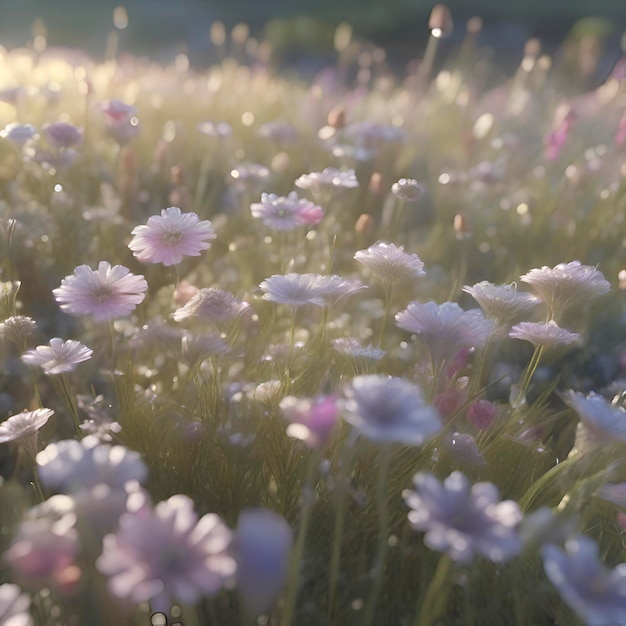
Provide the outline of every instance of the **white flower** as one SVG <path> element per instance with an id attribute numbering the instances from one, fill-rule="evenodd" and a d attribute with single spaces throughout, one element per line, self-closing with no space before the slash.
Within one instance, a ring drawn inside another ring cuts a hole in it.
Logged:
<path id="1" fill-rule="evenodd" d="M 404 252 L 403 246 L 397 246 L 388 243 L 378 242 L 365 250 L 357 251 L 353 258 L 362 264 L 385 285 L 393 286 L 403 282 L 424 276 L 423 263 L 417 255 Z"/>
<path id="2" fill-rule="evenodd" d="M 302 175 L 295 181 L 295 185 L 300 188 L 321 191 L 328 189 L 355 188 L 359 186 L 354 169 L 341 170 L 331 167 L 329 167 L 320 172 L 313 172 Z"/>
<path id="3" fill-rule="evenodd" d="M 30 597 L 26 594 L 22 594 L 20 588 L 16 585 L 9 583 L 0 585 L 0 625 L 5 626 L 33 626 L 33 621 L 29 612 L 30 602 Z"/>
<path id="4" fill-rule="evenodd" d="M 571 332 L 558 326 L 554 320 L 545 323 L 522 322 L 512 327 L 509 337 L 527 341 L 536 346 L 542 346 L 547 349 L 561 345 L 568 345 L 577 342 L 582 337 L 577 333 Z"/>
<path id="5" fill-rule="evenodd" d="M 37 453 L 37 431 L 46 424 L 50 417 L 54 414 L 53 410 L 42 408 L 31 411 L 26 411 L 12 416 L 0 424 L 0 444 L 12 441 L 16 441 L 25 448 L 30 455 L 34 458 Z"/>
<path id="6" fill-rule="evenodd" d="M 235 319 L 248 312 L 250 308 L 248 303 L 239 300 L 231 293 L 215 288 L 205 288 L 200 290 L 187 301 L 184 306 L 175 311 L 173 315 L 173 319 L 178 322 L 189 319 L 194 319 L 210 320 L 216 322 L 224 322 Z"/>
<path id="7" fill-rule="evenodd" d="M 91 358 L 93 351 L 85 346 L 80 342 L 71 340 L 65 341 L 59 338 L 52 338 L 49 345 L 43 345 L 27 352 L 21 357 L 22 361 L 28 365 L 35 367 L 40 366 L 46 375 L 54 375 L 73 371 L 77 364 L 85 361 Z"/>
<path id="8" fill-rule="evenodd" d="M 374 360 L 380 360 L 387 354 L 385 350 L 373 347 L 371 343 L 364 347 L 360 343 L 358 339 L 351 337 L 333 339 L 333 348 L 340 353 L 353 358 L 368 358 Z"/>
<path id="9" fill-rule="evenodd" d="M 471 295 L 477 302 L 487 318 L 494 320 L 500 326 L 507 326 L 518 318 L 534 309 L 539 302 L 538 298 L 530 293 L 518 292 L 514 285 L 495 285 L 487 281 L 483 281 L 472 286 L 464 286 L 463 290 Z"/>
<path id="10" fill-rule="evenodd" d="M 266 226 L 278 231 L 289 231 L 303 226 L 319 224 L 323 217 L 323 209 L 305 198 L 300 199 L 296 192 L 290 192 L 287 197 L 264 193 L 263 192 L 260 203 L 251 204 L 251 213 L 254 218 L 261 219 Z"/>

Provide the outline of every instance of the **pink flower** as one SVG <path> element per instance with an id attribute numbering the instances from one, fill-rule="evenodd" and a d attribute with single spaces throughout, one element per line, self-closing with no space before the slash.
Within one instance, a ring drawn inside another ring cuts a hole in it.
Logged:
<path id="1" fill-rule="evenodd" d="M 201 251 L 211 247 L 209 241 L 215 238 L 215 232 L 210 221 L 206 220 L 201 221 L 195 212 L 184 213 L 177 207 L 170 207 L 161 211 L 161 216 L 153 216 L 148 219 L 147 225 L 136 226 L 132 231 L 133 237 L 128 247 L 139 261 L 151 263 L 161 263 L 166 266 L 176 265 L 182 262 L 183 256 L 199 256 Z"/>
<path id="2" fill-rule="evenodd" d="M 29 350 L 21 357 L 23 362 L 30 366 L 40 366 L 46 375 L 54 375 L 73 371 L 77 364 L 87 360 L 91 358 L 93 351 L 85 346 L 80 342 L 71 340 L 65 341 L 59 338 L 52 338 L 49 345 L 39 346 L 33 350 Z"/>
<path id="3" fill-rule="evenodd" d="M 267 227 L 280 231 L 289 231 L 302 226 L 319 224 L 323 217 L 323 209 L 308 200 L 299 198 L 295 191 L 290 193 L 287 197 L 264 193 L 262 194 L 260 203 L 251 204 L 251 213 L 254 218 L 261 219 Z"/>
<path id="4" fill-rule="evenodd" d="M 313 400 L 301 399 L 291 396 L 286 396 L 279 404 L 284 416 L 290 423 L 287 429 L 287 434 L 291 437 L 302 440 L 309 448 L 317 448 L 323 446 L 328 440 L 338 416 L 340 409 L 336 396 L 319 396 Z"/>
<path id="5" fill-rule="evenodd" d="M 487 430 L 493 425 L 497 418 L 499 412 L 497 407 L 492 403 L 485 399 L 481 399 L 471 404 L 468 409 L 467 418 L 470 423 L 480 430 Z"/>
<path id="6" fill-rule="evenodd" d="M 53 290 L 56 300 L 60 303 L 61 309 L 73 315 L 92 315 L 95 321 L 103 321 L 130 314 L 144 299 L 148 285 L 143 276 L 133 274 L 125 267 L 120 265 L 112 266 L 107 261 L 101 261 L 97 270 L 92 270 L 88 265 L 81 265 L 74 270 L 74 274 L 66 277 L 62 280 L 60 287 Z"/>

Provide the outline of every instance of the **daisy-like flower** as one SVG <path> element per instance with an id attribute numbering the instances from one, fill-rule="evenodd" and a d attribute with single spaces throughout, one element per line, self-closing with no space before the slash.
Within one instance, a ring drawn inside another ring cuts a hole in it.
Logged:
<path id="1" fill-rule="evenodd" d="M 232 534 L 216 514 L 208 514 L 199 519 L 193 509 L 193 500 L 183 495 L 175 495 L 160 503 L 152 510 L 143 510 L 139 513 L 128 512 L 120 516 L 118 531 L 104 537 L 102 555 L 96 560 L 96 568 L 108 578 L 108 585 L 112 594 L 135 604 L 150 601 L 154 611 L 168 611 L 174 601 L 194 605 L 206 594 L 214 594 L 220 590 L 224 582 L 235 574 L 236 562 L 228 552 Z"/>
<path id="2" fill-rule="evenodd" d="M 266 226 L 277 231 L 289 231 L 303 226 L 319 224 L 323 217 L 323 209 L 308 200 L 299 198 L 298 194 L 294 191 L 285 196 L 263 193 L 260 202 L 251 205 L 251 213 L 254 218 L 261 219 Z"/>
<path id="3" fill-rule="evenodd" d="M 546 349 L 552 348 L 561 345 L 567 345 L 575 343 L 581 339 L 580 335 L 562 328 L 561 329 L 553 319 L 546 323 L 522 322 L 512 327 L 509 337 L 527 341 L 536 346 L 542 346 Z"/>
<path id="4" fill-rule="evenodd" d="M 363 265 L 386 286 L 394 286 L 403 282 L 424 276 L 423 263 L 417 255 L 404 252 L 403 246 L 397 246 L 388 243 L 378 242 L 365 250 L 357 251 L 353 258 Z"/>
<path id="5" fill-rule="evenodd" d="M 424 401 L 421 389 L 405 379 L 381 375 L 366 375 L 354 378 L 346 391 L 347 401 L 345 405 L 344 419 L 369 439 L 383 443 L 395 442 L 415 446 L 420 445 L 437 434 L 442 429 L 437 410 Z"/>
<path id="6" fill-rule="evenodd" d="M 180 322 L 189 319 L 195 319 L 212 321 L 220 323 L 236 319 L 250 310 L 249 303 L 237 299 L 232 293 L 216 288 L 205 288 L 200 290 L 196 293 L 186 302 L 184 306 L 175 311 L 172 316 L 175 321 Z"/>
<path id="7" fill-rule="evenodd" d="M 403 201 L 409 203 L 417 202 L 424 192 L 424 188 L 414 179 L 400 178 L 397 182 L 392 185 L 391 190 L 394 196 Z"/>
<path id="8" fill-rule="evenodd" d="M 124 145 L 137 136 L 140 130 L 139 122 L 135 114 L 137 111 L 135 107 L 121 101 L 113 99 L 100 104 L 100 108 L 103 114 L 106 130 L 120 145 Z"/>
<path id="9" fill-rule="evenodd" d="M 368 358 L 374 360 L 380 360 L 388 353 L 381 349 L 373 347 L 371 343 L 364 347 L 361 344 L 357 338 L 349 337 L 333 339 L 333 348 L 338 352 L 346 356 L 353 358 Z"/>
<path id="10" fill-rule="evenodd" d="M 279 405 L 286 420 L 290 422 L 286 432 L 291 437 L 304 441 L 309 448 L 317 448 L 323 446 L 328 440 L 338 416 L 340 409 L 336 396 L 319 396 L 314 399 L 297 398 L 293 396 L 286 396 L 281 401 Z"/>
<path id="11" fill-rule="evenodd" d="M 73 125 L 65 122 L 55 122 L 44 127 L 44 133 L 49 142 L 56 147 L 62 149 L 68 149 L 82 141 L 83 133 L 80 129 Z"/>
<path id="12" fill-rule="evenodd" d="M 615 626 L 626 625 L 626 563 L 621 563 L 611 570 L 606 567 L 599 557 L 597 544 L 585 535 L 566 541 L 565 550 L 553 545 L 545 545 L 541 550 L 545 572 L 563 600 L 587 624 L 598 624 Z"/>
<path id="13" fill-rule="evenodd" d="M 320 281 L 321 275 L 317 274 L 305 274 L 291 273 L 284 275 L 274 275 L 261 282 L 259 286 L 264 293 L 263 299 L 280 304 L 284 304 L 296 307 L 311 304 L 324 307 L 325 303 L 320 287 Z"/>
<path id="14" fill-rule="evenodd" d="M 147 224 L 135 227 L 130 233 L 134 236 L 128 246 L 138 260 L 142 262 L 155 263 L 162 263 L 165 267 L 180 264 L 185 256 L 199 256 L 202 251 L 208 249 L 212 245 L 208 242 L 216 237 L 214 229 L 210 221 L 206 220 L 200 220 L 196 212 L 182 213 L 179 207 L 170 207 L 161 211 L 161 215 L 148 218 Z"/>
<path id="15" fill-rule="evenodd" d="M 78 364 L 91 358 L 93 351 L 77 341 L 72 340 L 64 341 L 59 338 L 52 338 L 49 345 L 43 345 L 36 348 L 25 353 L 21 358 L 23 362 L 32 367 L 41 367 L 46 375 L 54 375 L 73 371 Z"/>
<path id="16" fill-rule="evenodd" d="M 7 583 L 0 586 L 0 624 L 3 626 L 33 626 L 33 621 L 29 611 L 30 607 L 30 597 L 26 594 L 22 594 L 21 589 L 15 584 Z"/>
<path id="17" fill-rule="evenodd" d="M 24 411 L 10 417 L 0 424 L 0 444 L 15 441 L 25 449 L 33 459 L 37 453 L 37 434 L 39 429 L 43 427 L 54 413 L 54 410 L 42 408 L 31 411 Z"/>
<path id="18" fill-rule="evenodd" d="M 338 275 L 319 275 L 319 290 L 321 295 L 324 300 L 326 306 L 333 306 L 339 302 L 343 298 L 368 288 L 358 280 L 345 279 Z"/>
<path id="19" fill-rule="evenodd" d="M 307 189 L 316 191 L 337 190 L 345 188 L 349 189 L 358 187 L 359 185 L 354 169 L 340 170 L 329 166 L 320 172 L 313 172 L 302 175 L 295 181 L 295 185 L 302 189 Z"/>
<path id="20" fill-rule="evenodd" d="M 424 543 L 431 549 L 447 553 L 452 560 L 469 564 L 477 554 L 493 562 L 503 562 L 515 556 L 521 551 L 522 545 L 516 530 L 522 516 L 518 504 L 511 500 L 501 501 L 497 487 L 491 483 L 478 483 L 471 485 L 463 473 L 455 471 L 441 483 L 431 473 L 417 473 L 413 479 L 416 491 L 405 490 L 403 496 L 406 503 L 411 509 L 408 515 L 409 521 L 414 529 L 425 532 Z"/>
<path id="21" fill-rule="evenodd" d="M 478 310 L 464 311 L 457 303 L 448 302 L 438 305 L 434 302 L 421 303 L 413 301 L 405 310 L 398 313 L 395 318 L 398 327 L 409 332 L 417 334 L 428 352 L 435 363 L 439 363 L 450 360 L 462 350 L 468 348 L 477 348 L 484 345 L 492 329 L 493 323 L 485 318 L 482 312 Z"/>
<path id="22" fill-rule="evenodd" d="M 138 453 L 119 445 L 112 446 L 100 443 L 97 437 L 90 435 L 80 440 L 64 440 L 50 444 L 36 456 L 40 479 L 46 487 L 74 494 L 91 489 L 102 482 L 112 488 L 123 488 L 126 482 L 131 481 L 143 482 L 147 475 L 147 470 Z"/>
<path id="23" fill-rule="evenodd" d="M 590 266 L 583 265 L 578 261 L 573 261 L 567 264 L 561 263 L 552 268 L 545 266 L 539 269 L 533 269 L 521 277 L 522 281 L 530 285 L 537 294 L 548 306 L 553 315 L 557 316 L 567 309 L 579 303 L 588 301 L 605 294 L 610 290 L 610 283 L 606 281 L 602 272 Z"/>
<path id="24" fill-rule="evenodd" d="M 598 444 L 619 441 L 626 441 L 626 410 L 620 407 L 611 405 L 600 395 L 592 392 L 587 395 L 571 390 L 563 395 L 564 400 L 577 414 L 580 419 L 576 434 L 575 449 L 579 452 L 583 452 Z"/>
<path id="25" fill-rule="evenodd" d="M 36 129 L 31 124 L 26 124 L 10 123 L 0 133 L 0 137 L 4 138 L 14 143 L 19 146 L 24 146 L 29 141 L 37 137 Z"/>
<path id="26" fill-rule="evenodd" d="M 471 295 L 477 302 L 487 318 L 492 319 L 499 328 L 508 326 L 520 317 L 532 311 L 539 304 L 539 299 L 531 293 L 518 292 L 513 284 L 509 285 L 495 285 L 487 281 L 483 281 L 472 286 L 464 286 L 463 290 Z"/>
<path id="27" fill-rule="evenodd" d="M 91 315 L 97 321 L 103 321 L 127 315 L 137 307 L 144 299 L 148 285 L 143 276 L 131 274 L 127 267 L 119 265 L 111 266 L 107 261 L 100 261 L 97 270 L 92 270 L 88 265 L 81 265 L 74 270 L 74 274 L 66 277 L 61 281 L 61 286 L 53 290 L 56 299 L 60 304 L 62 310 L 74 315 Z"/>
<path id="28" fill-rule="evenodd" d="M 25 343 L 27 338 L 36 330 L 37 326 L 36 322 L 32 318 L 25 316 L 11 316 L 2 323 L 0 325 L 0 338 L 6 339 L 11 341 L 21 348 Z"/>

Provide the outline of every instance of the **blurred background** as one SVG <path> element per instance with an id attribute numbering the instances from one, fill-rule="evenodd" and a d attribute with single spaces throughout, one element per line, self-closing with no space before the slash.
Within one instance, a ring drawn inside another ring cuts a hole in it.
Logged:
<path id="1" fill-rule="evenodd" d="M 241 22 L 247 23 L 253 36 L 268 39 L 272 44 L 276 61 L 280 64 L 295 66 L 303 72 L 312 71 L 332 57 L 334 33 L 338 24 L 348 22 L 352 25 L 355 36 L 383 47 L 392 62 L 402 63 L 422 53 L 428 34 L 428 16 L 435 2 L 428 0 L 125 0 L 0 0 L 0 44 L 7 48 L 25 45 L 37 35 L 44 35 L 48 46 L 80 47 L 96 58 L 104 58 L 109 32 L 117 30 L 119 38 L 118 49 L 138 55 L 147 55 L 166 62 L 180 53 L 186 53 L 193 64 L 201 66 L 215 61 L 215 50 L 210 37 L 210 25 L 217 20 L 222 21 L 228 29 Z M 620 51 L 620 39 L 626 28 L 626 0 L 449 0 L 447 4 L 452 11 L 455 27 L 446 45 L 452 48 L 463 38 L 467 19 L 479 15 L 483 20 L 479 43 L 493 49 L 502 63 L 519 61 L 526 40 L 538 36 L 547 52 L 552 52 L 568 39 L 578 40 L 590 34 L 601 43 L 607 66 Z M 113 12 L 117 5 L 124 5 L 127 22 L 118 14 L 116 30 L 113 21 Z"/>

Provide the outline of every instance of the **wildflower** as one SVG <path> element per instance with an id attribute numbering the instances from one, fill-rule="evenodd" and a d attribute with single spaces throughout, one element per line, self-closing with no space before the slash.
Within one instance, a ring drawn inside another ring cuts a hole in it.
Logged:
<path id="1" fill-rule="evenodd" d="M 322 297 L 326 306 L 334 306 L 342 299 L 357 292 L 367 288 L 358 280 L 345 279 L 337 275 L 319 275 L 319 280 L 318 285 L 320 294 Z"/>
<path id="2" fill-rule="evenodd" d="M 33 459 L 37 453 L 37 433 L 48 421 L 50 417 L 54 414 L 54 410 L 42 408 L 31 411 L 24 411 L 12 416 L 0 423 L 0 444 L 15 441 L 27 451 Z"/>
<path id="3" fill-rule="evenodd" d="M 11 341 L 21 348 L 25 343 L 27 338 L 36 330 L 37 326 L 36 322 L 30 317 L 17 315 L 7 318 L 4 322 L 0 324 L 0 337 Z"/>
<path id="4" fill-rule="evenodd" d="M 181 359 L 187 364 L 192 365 L 200 361 L 205 360 L 212 356 L 218 356 L 227 354 L 230 350 L 229 346 L 219 335 L 212 333 L 205 333 L 201 335 L 195 335 L 186 331 L 182 338 L 182 342 Z"/>
<path id="5" fill-rule="evenodd" d="M 309 448 L 317 448 L 325 445 L 329 438 L 340 410 L 337 400 L 334 396 L 319 396 L 313 399 L 302 399 L 291 396 L 286 396 L 281 401 L 279 405 L 286 420 L 290 422 L 286 433 L 291 437 L 304 441 Z"/>
<path id="6" fill-rule="evenodd" d="M 206 220 L 200 220 L 195 212 L 182 213 L 179 207 L 170 207 L 161 211 L 161 215 L 148 218 L 147 224 L 135 227 L 130 233 L 134 236 L 128 246 L 140 262 L 161 263 L 165 266 L 177 265 L 182 262 L 184 256 L 199 256 L 202 251 L 211 247 L 209 241 L 215 238 L 216 234 L 210 221 Z"/>
<path id="7" fill-rule="evenodd" d="M 135 107 L 118 100 L 112 100 L 101 103 L 100 107 L 104 116 L 106 130 L 120 145 L 124 145 L 137 136 L 140 130 L 139 121 L 135 115 L 137 111 Z"/>
<path id="8" fill-rule="evenodd" d="M 536 346 L 542 346 L 547 349 L 562 345 L 568 345 L 576 342 L 582 337 L 577 333 L 571 332 L 558 326 L 558 325 L 553 319 L 548 322 L 544 323 L 522 322 L 512 327 L 509 337 L 527 341 Z"/>
<path id="9" fill-rule="evenodd" d="M 391 190 L 394 196 L 403 201 L 409 203 L 414 203 L 420 198 L 424 191 L 424 188 L 414 179 L 400 178 L 397 182 L 392 185 Z"/>
<path id="10" fill-rule="evenodd" d="M 284 304 L 296 307 L 311 304 L 319 306 L 324 306 L 325 302 L 321 288 L 320 275 L 311 273 L 307 274 L 290 273 L 285 275 L 274 275 L 260 283 L 259 287 L 264 292 L 263 299 L 280 304 Z"/>
<path id="11" fill-rule="evenodd" d="M 611 570 L 606 567 L 599 558 L 597 545 L 593 540 L 585 536 L 580 536 L 566 541 L 565 550 L 553 545 L 545 545 L 541 550 L 545 572 L 563 600 L 586 624 L 609 624 L 617 626 L 626 624 L 626 564 L 622 563 Z"/>
<path id="12" fill-rule="evenodd" d="M 127 315 L 139 304 L 143 301 L 148 286 L 143 276 L 131 274 L 126 267 L 119 265 L 111 266 L 107 261 L 101 261 L 96 271 L 85 265 L 78 266 L 72 275 L 68 276 L 63 279 L 60 287 L 53 290 L 56 299 L 60 304 L 62 310 L 74 315 L 92 315 L 96 321 L 103 321 Z"/>
<path id="13" fill-rule="evenodd" d="M 85 346 L 80 342 L 71 340 L 65 341 L 59 338 L 52 338 L 49 345 L 43 345 L 27 352 L 21 357 L 22 361 L 28 365 L 35 367 L 40 366 L 46 375 L 54 375 L 73 371 L 78 364 L 91 358 L 93 351 Z"/>
<path id="14" fill-rule="evenodd" d="M 467 399 L 467 389 L 462 389 L 451 388 L 443 391 L 436 395 L 433 399 L 433 404 L 439 412 L 440 416 L 444 422 L 448 422 L 461 408 Z"/>
<path id="15" fill-rule="evenodd" d="M 75 126 L 71 124 L 63 122 L 58 122 L 44 126 L 44 132 L 48 141 L 56 147 L 62 149 L 67 149 L 79 143 L 82 139 L 83 134 L 81 130 Z"/>
<path id="16" fill-rule="evenodd" d="M 441 483 L 431 473 L 419 473 L 414 476 L 413 481 L 417 491 L 404 490 L 403 498 L 411 510 L 407 516 L 414 529 L 425 532 L 424 543 L 431 549 L 446 553 L 455 561 L 470 563 L 477 554 L 495 562 L 503 562 L 518 554 L 522 546 L 515 529 L 523 516 L 516 502 L 509 500 L 501 501 L 498 489 L 491 483 L 477 483 L 471 486 L 468 480 L 461 472 L 455 471 Z"/>
<path id="17" fill-rule="evenodd" d="M 468 433 L 453 432 L 446 435 L 443 439 L 442 443 L 447 451 L 455 461 L 458 461 L 466 464 L 480 467 L 486 464 L 485 459 L 481 453 L 474 437 Z"/>
<path id="18" fill-rule="evenodd" d="M 34 127 L 29 124 L 10 123 L 0 132 L 0 137 L 7 139 L 12 142 L 21 147 L 25 145 L 29 141 L 37 137 L 37 133 Z"/>
<path id="19" fill-rule="evenodd" d="M 40 479 L 46 487 L 73 494 L 90 489 L 101 483 L 107 484 L 110 488 L 123 488 L 126 482 L 135 480 L 141 482 L 146 478 L 147 470 L 139 454 L 122 446 L 101 444 L 95 436 L 90 435 L 80 440 L 64 440 L 50 444 L 36 456 Z"/>
<path id="20" fill-rule="evenodd" d="M 20 589 L 17 585 L 8 583 L 0 585 L 0 623 L 3 626 L 33 626 L 33 621 L 29 611 L 30 607 L 30 597 L 26 594 L 22 594 Z"/>
<path id="21" fill-rule="evenodd" d="M 233 551 L 237 564 L 236 585 L 250 615 L 256 615 L 269 609 L 281 590 L 287 578 L 290 553 L 293 539 L 291 528 L 282 516 L 270 510 L 257 508 L 259 509 L 246 509 L 240 513 L 233 540 Z"/>
<path id="22" fill-rule="evenodd" d="M 295 181 L 295 185 L 300 188 L 318 191 L 358 188 L 359 184 L 354 169 L 340 170 L 332 167 L 328 167 L 320 172 L 313 172 L 302 175 Z"/>
<path id="23" fill-rule="evenodd" d="M 441 363 L 452 358 L 465 348 L 477 348 L 482 346 L 487 340 L 492 329 L 493 323 L 485 318 L 480 310 L 473 310 L 465 311 L 456 303 L 448 302 L 438 305 L 434 302 L 421 303 L 413 302 L 408 305 L 407 309 L 398 313 L 395 318 L 398 327 L 409 332 L 417 334 L 428 352 L 435 363 Z"/>
<path id="24" fill-rule="evenodd" d="M 477 302 L 487 318 L 493 320 L 498 327 L 508 326 L 521 316 L 531 311 L 540 302 L 537 297 L 529 293 L 517 292 L 514 285 L 495 285 L 487 281 L 483 281 L 472 286 L 464 286 L 463 290 L 471 295 Z"/>
<path id="25" fill-rule="evenodd" d="M 302 226 L 319 224 L 323 217 L 323 210 L 308 200 L 299 198 L 297 192 L 291 192 L 287 197 L 273 194 L 262 193 L 261 202 L 252 204 L 251 211 L 253 217 L 262 220 L 265 225 L 275 230 L 282 231 L 288 231 Z"/>
<path id="26" fill-rule="evenodd" d="M 115 99 L 114 99 L 100 103 L 100 108 L 109 123 L 119 123 L 129 119 L 136 114 L 137 110 L 134 106 Z"/>
<path id="27" fill-rule="evenodd" d="M 199 519 L 193 509 L 193 500 L 183 495 L 174 495 L 165 501 L 158 503 L 153 510 L 144 510 L 139 513 L 127 512 L 120 517 L 118 531 L 104 537 L 102 555 L 96 560 L 96 568 L 108 578 L 108 586 L 112 594 L 119 598 L 128 600 L 134 604 L 150 601 L 154 610 L 167 611 L 174 601 L 192 605 L 197 603 L 204 594 L 216 594 L 226 580 L 235 574 L 236 563 L 227 551 L 231 540 L 231 532 L 216 514 L 208 514 Z"/>
<path id="28" fill-rule="evenodd" d="M 488 400 L 482 399 L 474 402 L 468 407 L 467 416 L 468 421 L 479 430 L 487 430 L 493 425 L 497 418 L 499 413 L 498 408 Z"/>
<path id="29" fill-rule="evenodd" d="M 533 269 L 521 277 L 522 281 L 530 285 L 541 299 L 546 303 L 555 317 L 559 315 L 565 310 L 579 303 L 585 302 L 605 294 L 610 290 L 610 283 L 606 281 L 602 272 L 590 266 L 583 265 L 578 261 L 573 261 L 567 264 L 561 263 L 552 268 L 545 266 L 539 269 Z"/>
<path id="30" fill-rule="evenodd" d="M 365 250 L 357 251 L 353 258 L 362 264 L 386 286 L 394 286 L 403 282 L 424 276 L 423 263 L 417 255 L 404 252 L 404 247 L 382 242 L 378 242 Z"/>
<path id="31" fill-rule="evenodd" d="M 565 402 L 576 412 L 580 419 L 580 423 L 576 435 L 576 443 L 575 448 L 580 452 L 589 447 L 601 443 L 610 443 L 616 441 L 626 441 L 626 410 L 620 407 L 611 405 L 600 395 L 592 392 L 587 395 L 570 390 L 563 395 Z"/>
<path id="32" fill-rule="evenodd" d="M 374 360 L 380 360 L 387 354 L 386 351 L 373 347 L 371 343 L 364 347 L 360 343 L 358 339 L 351 337 L 347 337 L 343 338 L 338 338 L 332 341 L 334 350 L 346 356 L 354 358 L 368 358 Z"/>
<path id="33" fill-rule="evenodd" d="M 196 319 L 212 321 L 220 323 L 229 321 L 238 318 L 250 310 L 249 303 L 238 300 L 232 293 L 215 288 L 205 288 L 199 290 L 188 300 L 184 306 L 176 310 L 172 316 L 175 321 L 180 322 L 189 319 Z"/>
<path id="34" fill-rule="evenodd" d="M 369 439 L 385 443 L 397 442 L 409 445 L 420 445 L 438 433 L 442 429 L 437 410 L 424 401 L 421 389 L 405 379 L 381 375 L 367 375 L 354 378 L 346 390 L 347 402 L 345 406 L 344 419 Z"/>

